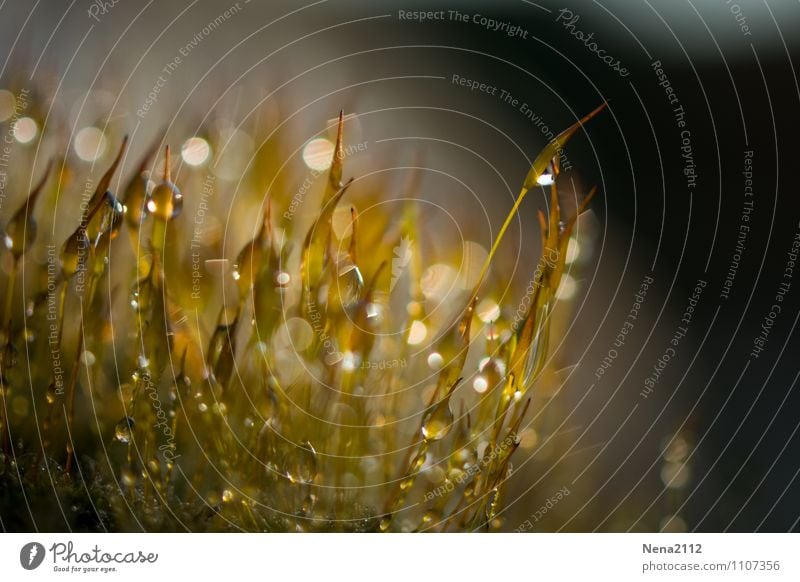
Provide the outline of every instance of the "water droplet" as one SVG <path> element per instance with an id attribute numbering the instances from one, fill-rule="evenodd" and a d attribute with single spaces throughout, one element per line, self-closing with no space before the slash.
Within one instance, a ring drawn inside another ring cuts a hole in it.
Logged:
<path id="1" fill-rule="evenodd" d="M 127 444 L 131 442 L 133 430 L 135 426 L 135 422 L 133 418 L 129 416 L 124 416 L 117 424 L 115 428 L 115 437 L 117 441 Z"/>
<path id="2" fill-rule="evenodd" d="M 260 272 L 265 253 L 264 245 L 267 238 L 267 233 L 269 229 L 269 212 L 267 211 L 259 231 L 254 238 L 245 245 L 238 255 L 232 271 L 232 276 L 239 289 L 240 300 L 245 300 L 256 282 Z"/>
<path id="3" fill-rule="evenodd" d="M 434 352 L 429 355 L 427 359 L 427 363 L 432 370 L 437 371 L 443 367 L 444 361 L 442 357 L 438 352 Z"/>
<path id="4" fill-rule="evenodd" d="M 367 319 L 373 320 L 381 316 L 383 309 L 382 305 L 372 302 L 367 304 L 365 310 Z"/>
<path id="5" fill-rule="evenodd" d="M 339 270 L 337 288 L 341 304 L 344 308 L 348 308 L 356 304 L 360 299 L 364 289 L 364 279 L 358 267 L 352 263 L 348 263 Z"/>
<path id="6" fill-rule="evenodd" d="M 182 374 L 178 379 L 177 386 L 181 389 L 183 394 L 187 394 L 188 395 L 190 391 L 192 386 L 192 382 L 190 377 L 186 374 Z"/>
<path id="7" fill-rule="evenodd" d="M 205 163 L 211 155 L 211 149 L 209 144 L 204 138 L 195 136 L 190 138 L 185 141 L 181 148 L 181 155 L 184 161 L 191 166 L 199 166 Z"/>
<path id="8" fill-rule="evenodd" d="M 147 203 L 146 207 L 149 213 L 164 221 L 172 220 L 178 216 L 182 210 L 183 201 L 182 195 L 176 185 L 170 182 L 165 182 L 158 185 L 154 188 L 150 198 Z"/>
<path id="9" fill-rule="evenodd" d="M 102 208 L 89 222 L 87 226 L 87 231 L 91 240 L 95 241 L 96 254 L 100 254 L 105 251 L 112 240 L 114 240 L 118 234 L 124 221 L 125 208 L 110 191 L 106 191 L 102 199 Z"/>
<path id="10" fill-rule="evenodd" d="M 150 459 L 147 464 L 150 471 L 153 476 L 160 476 L 161 466 L 157 459 Z"/>
<path id="11" fill-rule="evenodd" d="M 150 277 L 146 277 L 136 282 L 135 282 L 131 290 L 130 297 L 130 304 L 135 313 L 148 313 L 153 303 L 154 291 Z"/>
<path id="12" fill-rule="evenodd" d="M 222 493 L 222 501 L 227 503 L 232 501 L 234 498 L 234 494 L 231 490 L 227 489 L 224 489 Z"/>
<path id="13" fill-rule="evenodd" d="M 473 386 L 474 390 L 478 393 L 485 393 L 488 387 L 488 383 L 486 379 L 482 376 L 477 376 L 473 382 Z"/>
<path id="14" fill-rule="evenodd" d="M 129 487 L 133 487 L 136 483 L 136 476 L 127 466 L 120 471 L 121 480 L 123 484 Z"/>
<path id="15" fill-rule="evenodd" d="M 426 525 L 439 521 L 441 518 L 441 514 L 437 511 L 432 509 L 427 511 L 423 516 L 422 522 Z"/>
<path id="16" fill-rule="evenodd" d="M 453 414 L 450 408 L 448 396 L 441 401 L 433 406 L 433 408 L 427 413 L 422 425 L 422 434 L 425 439 L 431 441 L 441 440 L 449 433 L 453 422 Z"/>
<path id="17" fill-rule="evenodd" d="M 181 193 L 177 186 L 170 180 L 169 169 L 170 160 L 169 149 L 167 146 L 165 158 L 165 167 L 164 178 L 152 191 L 146 205 L 148 212 L 154 216 L 155 218 L 164 222 L 170 221 L 180 215 L 183 205 L 183 198 Z"/>
<path id="18" fill-rule="evenodd" d="M 149 360 L 143 355 L 139 355 L 137 358 L 137 365 L 141 370 L 145 370 L 150 367 L 149 366 Z"/>
<path id="19" fill-rule="evenodd" d="M 358 364 L 357 355 L 352 352 L 348 350 L 342 354 L 342 369 L 349 372 L 354 370 Z"/>
<path id="20" fill-rule="evenodd" d="M 56 393 L 57 388 L 55 379 L 53 379 L 48 386 L 46 393 L 46 399 L 47 403 L 51 405 L 55 403 L 57 396 L 57 391 Z"/>
<path id="21" fill-rule="evenodd" d="M 94 365 L 96 361 L 95 355 L 90 351 L 87 350 L 82 352 L 81 358 L 85 366 L 90 367 Z"/>
<path id="22" fill-rule="evenodd" d="M 291 458 L 286 471 L 286 476 L 294 483 L 309 483 L 313 481 L 317 473 L 317 454 L 310 442 L 306 440 L 300 445 L 296 446 L 290 454 Z"/>
<path id="23" fill-rule="evenodd" d="M 499 499 L 499 489 L 495 486 L 488 494 L 486 498 L 485 515 L 487 519 L 492 519 L 494 516 L 494 511 L 496 510 Z"/>

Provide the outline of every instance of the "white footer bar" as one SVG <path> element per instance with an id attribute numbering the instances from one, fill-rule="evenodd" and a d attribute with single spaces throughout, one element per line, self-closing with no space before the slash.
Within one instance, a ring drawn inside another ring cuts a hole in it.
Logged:
<path id="1" fill-rule="evenodd" d="M 0 568 L 4 580 L 92 579 L 121 581 L 164 580 L 201 576 L 196 580 L 242 580 L 256 576 L 263 580 L 323 580 L 327 582 L 371 580 L 568 580 L 760 580 L 800 580 L 800 535 L 794 534 L 393 534 L 383 535 L 353 534 L 0 534 Z"/>

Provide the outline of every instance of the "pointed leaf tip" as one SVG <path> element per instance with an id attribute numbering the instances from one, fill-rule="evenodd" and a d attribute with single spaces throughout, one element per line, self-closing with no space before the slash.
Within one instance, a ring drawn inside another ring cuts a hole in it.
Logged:
<path id="1" fill-rule="evenodd" d="M 553 139 L 538 155 L 534 161 L 525 179 L 523 186 L 523 190 L 528 190 L 536 186 L 539 178 L 546 169 L 551 160 L 562 150 L 571 137 L 587 122 L 598 114 L 607 107 L 608 103 L 604 101 L 602 104 L 576 122 Z"/>

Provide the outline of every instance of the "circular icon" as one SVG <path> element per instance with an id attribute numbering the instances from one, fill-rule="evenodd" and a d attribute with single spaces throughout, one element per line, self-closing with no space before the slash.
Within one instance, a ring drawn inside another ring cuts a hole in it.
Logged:
<path id="1" fill-rule="evenodd" d="M 20 562 L 23 568 L 27 570 L 32 570 L 41 565 L 45 557 L 45 549 L 43 545 L 37 542 L 30 542 L 23 546 L 20 552 Z"/>

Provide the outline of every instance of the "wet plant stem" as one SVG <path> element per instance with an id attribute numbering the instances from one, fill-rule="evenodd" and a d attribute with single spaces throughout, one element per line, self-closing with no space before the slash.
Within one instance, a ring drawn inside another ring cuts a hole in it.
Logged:
<path id="1" fill-rule="evenodd" d="M 13 295 L 15 287 L 18 267 L 20 259 L 14 258 L 7 281 L 4 311 L 2 325 L 7 326 L 7 338 L 11 338 L 11 312 L 13 304 Z"/>

